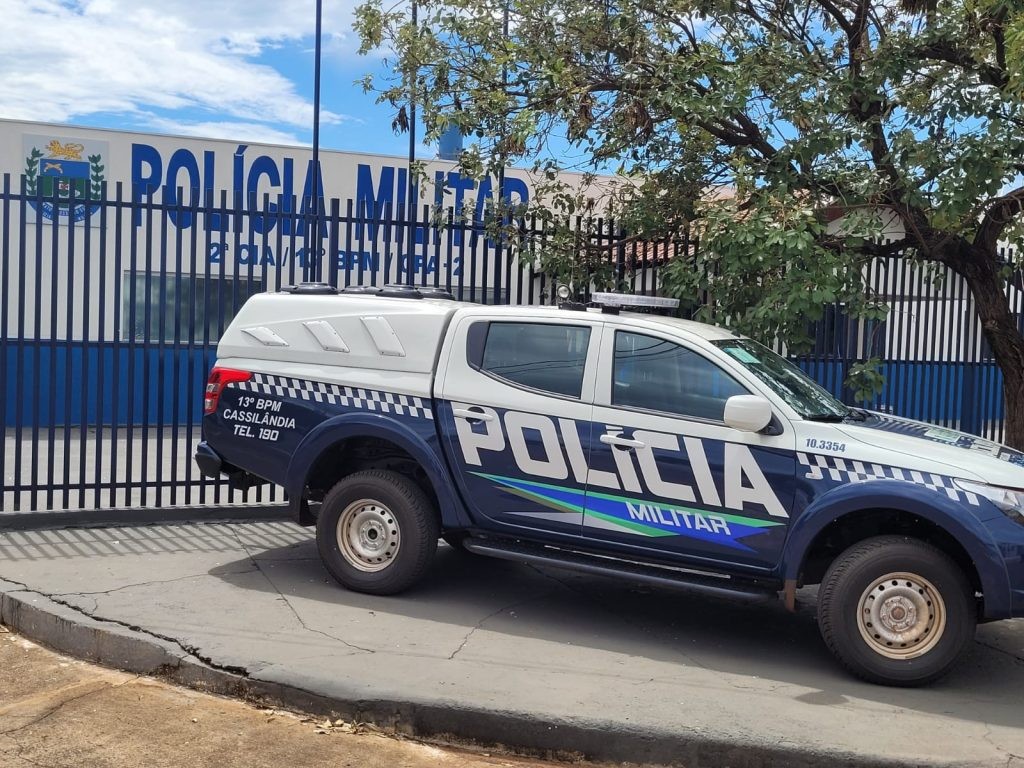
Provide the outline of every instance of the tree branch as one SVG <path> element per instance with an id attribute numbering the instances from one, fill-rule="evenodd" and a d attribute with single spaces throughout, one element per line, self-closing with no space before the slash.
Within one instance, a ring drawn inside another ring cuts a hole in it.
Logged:
<path id="1" fill-rule="evenodd" d="M 868 0 L 860 0 L 853 22 L 853 31 L 849 38 L 850 76 L 857 86 L 850 98 L 850 113 L 867 128 L 870 141 L 870 154 L 875 166 L 889 181 L 890 188 L 883 192 L 883 202 L 891 207 L 898 215 L 905 230 L 925 251 L 929 250 L 928 235 L 930 228 L 923 212 L 908 202 L 909 190 L 906 179 L 901 175 L 893 160 L 881 117 L 888 109 L 888 97 L 883 93 L 877 96 L 868 95 L 861 79 L 865 44 L 870 45 L 868 29 L 870 7 Z"/>
<path id="2" fill-rule="evenodd" d="M 864 250 L 873 256 L 878 257 L 890 257 L 898 255 L 913 244 L 909 238 L 905 237 L 888 243 L 870 243 L 865 246 Z"/>
<path id="3" fill-rule="evenodd" d="M 845 32 L 848 37 L 852 36 L 854 32 L 853 23 L 845 17 L 841 10 L 830 2 L 830 0 L 817 0 L 819 6 L 823 9 L 834 19 L 841 29 Z"/>
<path id="4" fill-rule="evenodd" d="M 983 217 L 973 242 L 975 246 L 981 248 L 990 253 L 995 250 L 999 237 L 1006 226 L 1024 211 L 1024 185 L 1002 196 L 996 198 L 991 201 Z"/>
<path id="5" fill-rule="evenodd" d="M 910 238 L 905 237 L 888 243 L 866 242 L 857 249 L 870 256 L 883 258 L 895 256 L 900 254 L 913 244 Z M 838 252 L 846 249 L 843 239 L 833 235 L 824 235 L 817 240 L 822 247 Z"/>
<path id="6" fill-rule="evenodd" d="M 1009 84 L 1009 77 L 1005 69 L 999 66 L 977 61 L 968 51 L 962 49 L 950 41 L 936 41 L 909 48 L 904 52 L 911 58 L 922 61 L 930 60 L 943 62 L 957 66 L 964 70 L 977 74 L 981 82 L 1002 90 Z"/>

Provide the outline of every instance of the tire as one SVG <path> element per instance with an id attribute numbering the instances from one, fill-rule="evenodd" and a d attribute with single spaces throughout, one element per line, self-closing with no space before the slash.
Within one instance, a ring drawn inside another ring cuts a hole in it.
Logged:
<path id="1" fill-rule="evenodd" d="M 818 600 L 818 621 L 823 640 L 840 663 L 855 675 L 872 683 L 905 687 L 922 685 L 940 678 L 953 667 L 973 637 L 977 621 L 974 594 L 962 570 L 945 553 L 920 540 L 899 536 L 880 536 L 857 543 L 841 554 L 830 566 L 822 582 Z"/>
<path id="2" fill-rule="evenodd" d="M 419 580 L 429 567 L 436 550 L 439 533 L 438 514 L 425 494 L 412 480 L 396 472 L 380 470 L 368 470 L 352 474 L 335 485 L 324 498 L 316 528 L 318 549 L 323 563 L 334 578 L 349 590 L 378 595 L 389 595 L 403 591 Z"/>

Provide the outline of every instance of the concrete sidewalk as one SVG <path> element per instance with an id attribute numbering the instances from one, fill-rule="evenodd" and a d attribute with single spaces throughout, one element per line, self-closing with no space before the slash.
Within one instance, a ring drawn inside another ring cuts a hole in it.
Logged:
<path id="1" fill-rule="evenodd" d="M 329 580 L 318 559 L 311 532 L 284 522 L 25 532 L 0 535 L 1 620 L 32 639 L 111 665 L 354 720 L 367 721 L 428 737 L 445 735 L 542 751 L 559 749 L 598 759 L 644 761 L 699 766 L 923 765 L 1024 766 L 1024 621 L 984 625 L 968 658 L 951 676 L 928 689 L 898 690 L 861 684 L 841 671 L 819 641 L 811 605 L 791 617 L 773 599 L 744 603 L 641 588 L 627 583 L 467 556 L 442 546 L 427 581 L 404 596 L 381 598 L 346 592 Z"/>

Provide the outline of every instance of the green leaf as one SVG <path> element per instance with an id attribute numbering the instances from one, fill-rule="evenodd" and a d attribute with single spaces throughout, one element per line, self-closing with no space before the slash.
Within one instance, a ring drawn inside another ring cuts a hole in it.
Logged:
<path id="1" fill-rule="evenodd" d="M 419 113 L 432 135 L 453 123 L 471 138 L 462 169 L 480 178 L 515 163 L 535 167 L 536 187 L 523 213 L 549 223 L 577 211 L 613 216 L 626 230 L 648 240 L 679 238 L 684 231 L 700 233 L 701 249 L 663 269 L 662 290 L 682 298 L 711 293 L 715 306 L 693 310 L 712 319 L 724 318 L 759 338 L 801 346 L 824 304 L 839 304 L 850 316 L 878 319 L 887 309 L 869 298 L 863 275 L 875 242 L 907 235 L 907 256 L 955 263 L 965 253 L 993 273 L 995 249 L 975 243 L 981 222 L 1000 194 L 1021 184 L 1019 160 L 1024 154 L 1024 7 L 1002 0 L 945 0 L 928 12 L 913 4 L 865 0 L 862 28 L 852 24 L 853 6 L 813 0 L 800 5 L 724 0 L 663 4 L 626 0 L 610 4 L 577 0 L 421 0 L 415 28 L 405 8 L 372 0 L 357 7 L 354 24 L 364 53 L 379 50 L 388 57 L 382 73 L 376 63 L 361 85 L 398 110 L 415 84 Z M 522 255 L 555 278 L 585 281 L 587 270 L 610 280 L 612 257 L 581 246 L 568 224 L 556 223 L 559 235 L 524 247 Z M 628 180 L 613 191 L 558 172 L 569 157 L 574 166 Z M 1002 234 L 1024 237 L 1020 216 L 1008 216 Z M 1005 51 L 999 48 L 997 30 L 1005 32 Z"/>

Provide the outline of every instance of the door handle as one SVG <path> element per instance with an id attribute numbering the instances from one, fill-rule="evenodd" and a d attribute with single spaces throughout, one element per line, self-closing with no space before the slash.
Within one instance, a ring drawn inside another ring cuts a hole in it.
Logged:
<path id="1" fill-rule="evenodd" d="M 640 449 L 646 447 L 645 443 L 639 440 L 627 438 L 612 434 L 602 434 L 600 437 L 600 442 L 612 446 L 633 449 Z"/>
<path id="2" fill-rule="evenodd" d="M 453 408 L 453 415 L 457 418 L 461 418 L 473 421 L 482 421 L 487 422 L 492 421 L 494 417 L 491 414 L 481 411 L 459 408 Z"/>

